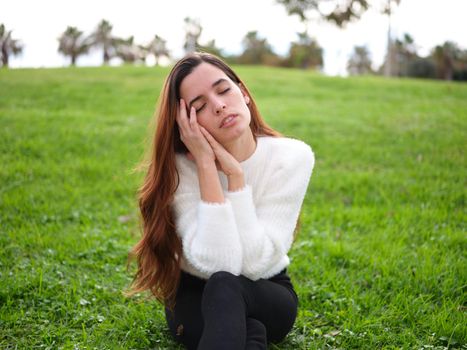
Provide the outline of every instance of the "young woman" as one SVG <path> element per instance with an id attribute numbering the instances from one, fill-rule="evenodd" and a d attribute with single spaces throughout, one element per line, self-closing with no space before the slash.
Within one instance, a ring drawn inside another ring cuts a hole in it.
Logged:
<path id="1" fill-rule="evenodd" d="M 291 246 L 300 210 L 314 163 L 314 154 L 307 144 L 294 139 L 282 137 L 264 122 L 249 91 L 236 73 L 220 59 L 210 54 L 194 53 L 183 58 L 174 66 L 166 80 L 160 96 L 153 150 L 147 174 L 140 192 L 139 201 L 143 225 L 143 237 L 133 250 L 138 262 L 138 270 L 133 283 L 133 291 L 137 292 L 149 289 L 166 307 L 166 317 L 169 328 L 175 339 L 190 349 L 267 349 L 267 342 L 279 342 L 289 333 L 296 319 L 298 299 L 286 270 L 290 262 L 287 254 Z"/>

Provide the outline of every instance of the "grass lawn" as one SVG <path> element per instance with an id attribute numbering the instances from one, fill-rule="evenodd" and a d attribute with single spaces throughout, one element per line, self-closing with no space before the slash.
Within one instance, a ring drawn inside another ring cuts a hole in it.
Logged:
<path id="1" fill-rule="evenodd" d="M 283 343 L 270 349 L 408 349 L 467 349 L 466 180 L 467 112 L 467 84 L 414 80 L 388 80 L 380 77 L 330 78 L 303 71 L 257 67 L 238 67 L 238 72 L 248 84 L 267 122 L 286 135 L 302 139 L 311 145 L 316 155 L 315 169 L 303 208 L 301 230 L 290 254 L 292 261 L 289 271 L 301 300 L 299 314 L 293 331 Z M 141 160 L 146 147 L 154 107 L 167 69 L 140 67 L 0 70 L 0 349 L 178 349 L 169 336 L 161 306 L 140 296 L 129 300 L 121 294 L 132 278 L 126 267 L 127 252 L 140 236 L 135 195 L 143 174 L 133 170 Z"/>

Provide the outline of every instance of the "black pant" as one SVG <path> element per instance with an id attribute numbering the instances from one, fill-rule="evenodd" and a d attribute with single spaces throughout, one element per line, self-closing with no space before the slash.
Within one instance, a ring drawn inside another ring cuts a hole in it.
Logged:
<path id="1" fill-rule="evenodd" d="M 278 274 L 268 279 L 261 279 L 253 281 L 243 276 L 236 276 L 230 273 L 222 271 L 213 274 L 207 281 L 182 272 L 180 284 L 176 296 L 176 304 L 173 312 L 166 308 L 166 317 L 169 328 L 175 339 L 186 346 L 188 350 L 195 349 L 206 350 L 213 349 L 232 350 L 255 349 L 267 349 L 267 342 L 278 342 L 284 339 L 293 326 L 297 313 L 298 299 L 285 269 Z"/>

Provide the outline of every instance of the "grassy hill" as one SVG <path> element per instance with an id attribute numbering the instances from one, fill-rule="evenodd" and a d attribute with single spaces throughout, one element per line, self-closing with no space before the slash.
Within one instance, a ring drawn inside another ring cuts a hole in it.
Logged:
<path id="1" fill-rule="evenodd" d="M 302 139 L 311 145 L 316 155 L 315 169 L 303 208 L 301 230 L 290 254 L 292 261 L 289 271 L 300 298 L 300 312 L 294 329 L 285 342 L 272 349 L 357 348 L 413 348 L 422 349 L 467 348 L 466 285 L 466 177 L 467 85 L 419 80 L 389 80 L 377 77 L 331 78 L 304 71 L 259 67 L 238 67 L 238 71 L 247 83 L 268 123 L 286 135 Z M 150 135 L 152 114 L 167 69 L 138 67 L 0 70 L 0 349 L 40 348 L 45 349 L 175 349 L 166 327 L 162 307 L 153 301 L 126 298 L 121 294 L 132 278 L 126 270 L 127 253 L 139 236 L 135 194 L 143 174 L 133 170 L 141 160 Z"/>

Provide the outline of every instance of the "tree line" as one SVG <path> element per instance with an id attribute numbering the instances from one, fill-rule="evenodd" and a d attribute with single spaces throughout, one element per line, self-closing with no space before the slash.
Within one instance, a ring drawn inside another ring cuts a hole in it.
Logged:
<path id="1" fill-rule="evenodd" d="M 352 21 L 358 20 L 370 6 L 370 0 L 275 0 L 284 7 L 289 15 L 297 15 L 305 25 L 305 29 L 290 46 L 289 51 L 283 56 L 276 54 L 266 39 L 259 36 L 257 31 L 249 31 L 243 38 L 243 52 L 238 55 L 226 55 L 213 39 L 205 43 L 198 42 L 203 29 L 199 21 L 189 17 L 185 18 L 185 39 L 183 47 L 186 53 L 197 51 L 204 51 L 218 55 L 230 63 L 243 64 L 258 64 L 309 69 L 321 69 L 323 65 L 323 50 L 316 39 L 309 35 L 308 24 L 318 17 L 342 27 Z M 408 33 L 402 38 L 393 38 L 389 24 L 387 40 L 387 53 L 383 64 L 374 70 L 368 49 L 364 46 L 355 46 L 347 64 L 347 69 L 350 75 L 373 74 L 383 74 L 389 76 L 404 76 L 445 79 L 467 80 L 467 50 L 462 50 L 454 43 L 449 41 L 434 47 L 427 57 L 419 56 L 413 39 Z M 103 19 L 89 35 L 75 27 L 70 26 L 58 37 L 58 51 L 70 59 L 70 64 L 75 65 L 78 58 L 97 48 L 102 51 L 102 62 L 105 66 L 115 57 L 127 64 L 146 63 L 149 57 L 153 58 L 156 65 L 164 58 L 171 60 L 171 54 L 167 47 L 167 41 L 156 34 L 148 43 L 136 43 L 133 36 L 126 38 L 120 38 L 113 35 L 113 27 L 109 21 Z M 1 60 L 4 67 L 8 66 L 9 56 L 20 54 L 23 48 L 19 40 L 12 38 L 11 31 L 7 31 L 2 23 L 0 27 Z M 389 19 L 401 0 L 384 0 L 380 9 Z M 323 8 L 323 3 L 328 4 Z"/>
<path id="2" fill-rule="evenodd" d="M 347 69 L 350 75 L 354 75 L 383 74 L 395 77 L 408 77 L 452 80 L 467 81 L 467 50 L 462 50 L 456 43 L 449 41 L 443 43 L 432 48 L 427 56 L 422 56 L 417 53 L 417 47 L 413 39 L 409 34 L 405 33 L 402 38 L 398 38 L 390 42 L 390 51 L 386 54 L 383 64 L 374 71 L 368 49 L 364 46 L 355 46 L 347 64 Z"/>

